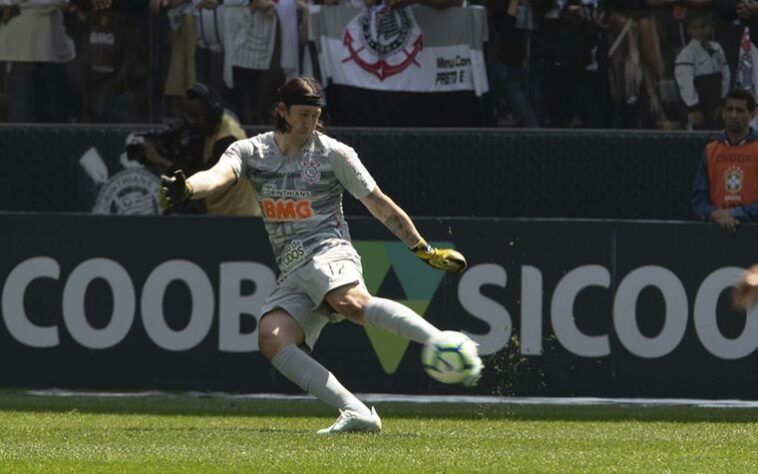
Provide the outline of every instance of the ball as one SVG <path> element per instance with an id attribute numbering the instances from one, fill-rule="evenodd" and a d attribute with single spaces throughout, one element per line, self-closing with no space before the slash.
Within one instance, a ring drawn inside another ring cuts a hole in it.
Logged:
<path id="1" fill-rule="evenodd" d="M 422 364 L 427 374 L 433 379 L 446 384 L 456 384 L 461 383 L 468 386 L 475 384 L 479 378 L 483 365 L 478 355 L 477 344 L 470 338 L 461 332 L 451 331 L 442 331 L 440 334 L 429 339 L 422 348 Z"/>

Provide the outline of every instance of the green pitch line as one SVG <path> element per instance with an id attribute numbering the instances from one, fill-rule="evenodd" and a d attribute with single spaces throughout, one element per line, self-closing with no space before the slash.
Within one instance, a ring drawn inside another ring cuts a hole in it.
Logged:
<path id="1" fill-rule="evenodd" d="M 165 395 L 137 398 L 47 397 L 0 391 L 0 472 L 266 472 L 322 472 L 369 473 L 424 472 L 755 472 L 758 462 L 758 409 L 716 409 L 687 407 L 494 405 L 381 403 L 376 406 L 384 421 L 385 431 L 378 435 L 315 436 L 315 430 L 332 424 L 337 414 L 315 401 L 224 400 Z"/>

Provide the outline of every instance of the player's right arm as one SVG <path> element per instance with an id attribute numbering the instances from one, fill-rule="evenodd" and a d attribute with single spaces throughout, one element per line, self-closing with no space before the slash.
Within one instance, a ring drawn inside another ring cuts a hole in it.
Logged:
<path id="1" fill-rule="evenodd" d="M 206 197 L 226 188 L 236 181 L 237 177 L 233 169 L 227 163 L 219 161 L 218 163 L 208 170 L 199 172 L 193 175 L 187 180 L 187 184 L 192 187 L 192 194 L 191 199 L 201 199 Z"/>
<path id="2" fill-rule="evenodd" d="M 243 166 L 242 157 L 252 152 L 253 146 L 249 140 L 240 140 L 231 144 L 226 150 L 215 165 L 209 169 L 194 174 L 187 179 L 180 170 L 171 176 L 162 176 L 159 203 L 161 207 L 165 209 L 181 202 L 191 199 L 202 199 L 229 187 L 237 181 L 242 173 Z"/>
<path id="3" fill-rule="evenodd" d="M 467 266 L 467 262 L 461 253 L 453 249 L 440 249 L 432 247 L 419 233 L 407 213 L 396 204 L 376 186 L 366 197 L 360 200 L 373 216 L 382 223 L 401 240 L 405 243 L 416 256 L 434 268 L 456 272 L 463 272 Z"/>
<path id="4" fill-rule="evenodd" d="M 185 177 L 182 171 L 177 171 L 171 176 L 162 176 L 159 200 L 160 206 L 165 209 L 181 202 L 191 199 L 201 199 L 225 189 L 237 180 L 237 175 L 231 166 L 226 161 L 220 161 L 208 170 L 196 173 L 189 178 Z"/>

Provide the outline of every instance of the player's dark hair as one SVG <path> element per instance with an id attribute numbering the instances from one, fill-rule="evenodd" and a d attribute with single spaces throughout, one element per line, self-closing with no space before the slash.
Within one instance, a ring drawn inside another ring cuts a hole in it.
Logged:
<path id="1" fill-rule="evenodd" d="M 304 76 L 299 76 L 289 80 L 278 89 L 274 103 L 273 113 L 274 127 L 275 131 L 282 133 L 286 133 L 290 131 L 291 127 L 283 117 L 277 111 L 279 103 L 283 103 L 289 112 L 291 105 L 299 105 L 322 106 L 324 94 L 321 86 L 318 81 L 310 77 Z M 325 128 L 323 123 L 320 119 L 316 126 L 316 130 L 321 131 Z"/>
<path id="2" fill-rule="evenodd" d="M 753 93 L 745 89 L 739 88 L 734 88 L 724 97 L 723 104 L 726 104 L 727 99 L 742 100 L 746 101 L 748 111 L 752 113 L 756 108 L 756 102 Z"/>

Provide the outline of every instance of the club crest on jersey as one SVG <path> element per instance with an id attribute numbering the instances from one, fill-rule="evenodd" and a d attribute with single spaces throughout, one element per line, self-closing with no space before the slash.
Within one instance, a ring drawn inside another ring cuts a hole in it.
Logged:
<path id="1" fill-rule="evenodd" d="M 731 194 L 736 194 L 741 192 L 743 187 L 743 179 L 744 171 L 740 168 L 736 166 L 731 166 L 726 170 L 725 175 L 725 183 L 726 191 Z"/>
<path id="2" fill-rule="evenodd" d="M 381 81 L 404 71 L 412 64 L 420 68 L 417 57 L 423 49 L 423 36 L 410 8 L 392 10 L 384 5 L 380 5 L 366 8 L 347 25 L 343 38 L 343 44 L 348 56 L 343 59 L 342 63 L 354 62 L 357 66 L 374 75 Z"/>
<path id="3" fill-rule="evenodd" d="M 309 184 L 312 185 L 320 181 L 321 175 L 319 168 L 322 164 L 320 162 L 316 161 L 309 157 L 307 161 L 302 161 L 301 164 L 302 169 L 301 172 L 301 178 Z"/>

